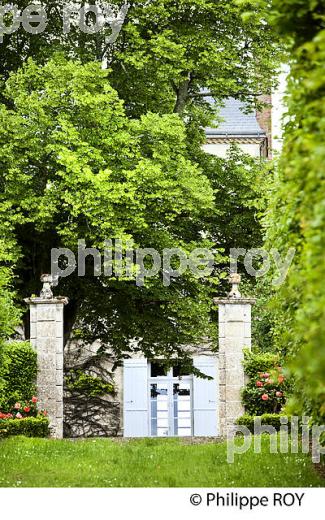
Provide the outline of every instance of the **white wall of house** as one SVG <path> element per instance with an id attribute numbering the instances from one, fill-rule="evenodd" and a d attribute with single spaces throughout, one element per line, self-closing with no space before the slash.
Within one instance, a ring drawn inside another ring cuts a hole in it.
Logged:
<path id="1" fill-rule="evenodd" d="M 230 144 L 222 143 L 211 143 L 203 145 L 203 150 L 207 153 L 222 158 L 226 158 L 228 152 L 230 148 Z M 261 157 L 260 147 L 260 143 L 239 143 L 239 147 L 243 152 L 248 154 L 253 157 Z"/>
<path id="2" fill-rule="evenodd" d="M 284 98 L 286 90 L 287 84 L 287 80 L 289 69 L 288 65 L 283 65 L 281 71 L 279 75 L 279 80 L 277 88 L 272 92 L 272 151 L 275 156 L 280 153 L 282 149 L 283 139 L 283 119 L 285 112 L 285 107 Z"/>

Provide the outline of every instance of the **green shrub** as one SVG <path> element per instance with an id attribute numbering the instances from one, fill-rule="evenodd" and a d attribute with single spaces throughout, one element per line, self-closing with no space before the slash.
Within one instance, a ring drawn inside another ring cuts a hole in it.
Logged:
<path id="1" fill-rule="evenodd" d="M 289 384 L 286 378 L 283 374 L 279 356 L 272 353 L 256 353 L 245 350 L 243 366 L 244 364 L 245 373 L 249 376 L 249 380 L 242 392 L 242 401 L 246 412 L 252 416 L 266 414 L 279 413 L 284 406 L 289 388 Z"/>
<path id="2" fill-rule="evenodd" d="M 21 419 L 20 420 L 16 419 L 0 420 L 0 438 L 19 435 L 23 435 L 27 437 L 47 437 L 49 434 L 49 420 L 45 417 L 40 416 L 36 417 L 32 417 Z"/>
<path id="3" fill-rule="evenodd" d="M 0 400 L 4 385 L 4 382 L 1 377 L 1 370 L 3 366 L 4 358 L 4 348 L 5 342 L 10 336 L 14 332 L 15 328 L 19 323 L 20 317 L 20 313 L 14 304 L 14 295 L 11 289 L 11 271 L 3 266 L 0 266 Z M 2 237 L 0 239 L 0 261 L 8 259 L 6 256 L 6 245 Z"/>
<path id="4" fill-rule="evenodd" d="M 246 375 L 251 378 L 255 377 L 257 373 L 262 372 L 266 372 L 272 368 L 280 365 L 280 358 L 278 354 L 267 352 L 265 353 L 255 352 L 248 350 L 244 350 L 244 360 L 243 364 Z"/>
<path id="5" fill-rule="evenodd" d="M 11 342 L 3 346 L 2 353 L 2 362 L 0 366 L 0 379 L 2 383 L 0 387 L 0 410 L 7 411 L 11 409 L 17 401 L 28 401 L 37 392 L 35 387 L 37 371 L 37 354 L 28 342 Z"/>
<path id="6" fill-rule="evenodd" d="M 288 418 L 288 425 L 290 430 L 290 419 L 287 415 L 281 414 L 267 414 L 269 413 L 258 416 L 254 415 L 245 414 L 238 419 L 237 418 L 236 424 L 246 426 L 250 431 L 250 432 L 254 433 L 254 422 L 257 417 L 261 422 L 262 425 L 268 425 L 274 427 L 279 432 L 281 424 L 280 419 L 284 417 Z"/>

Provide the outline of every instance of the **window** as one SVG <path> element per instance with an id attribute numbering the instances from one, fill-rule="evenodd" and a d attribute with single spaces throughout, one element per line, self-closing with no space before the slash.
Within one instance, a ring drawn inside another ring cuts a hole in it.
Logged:
<path id="1" fill-rule="evenodd" d="M 172 369 L 173 373 L 173 377 L 179 377 L 188 376 L 190 375 L 186 369 L 186 367 L 182 367 L 180 364 L 176 364 Z"/>
<path id="2" fill-rule="evenodd" d="M 158 362 L 160 361 L 150 362 L 150 376 L 153 377 L 162 377 L 167 375 L 167 371 L 165 366 L 161 363 Z"/>
<path id="3" fill-rule="evenodd" d="M 176 365 L 168 370 L 164 369 L 163 365 L 157 361 L 150 364 L 149 374 L 150 416 L 150 434 L 157 437 L 168 436 L 192 436 L 192 376 L 183 374 L 180 366 Z"/>

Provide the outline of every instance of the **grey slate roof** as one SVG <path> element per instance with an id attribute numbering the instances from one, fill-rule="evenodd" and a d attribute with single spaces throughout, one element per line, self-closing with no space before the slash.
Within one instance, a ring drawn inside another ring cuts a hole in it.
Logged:
<path id="1" fill-rule="evenodd" d="M 216 137 L 232 136 L 236 137 L 259 136 L 265 136 L 266 134 L 259 125 L 254 112 L 248 114 L 243 111 L 245 107 L 245 103 L 242 102 L 233 98 L 229 98 L 225 100 L 225 106 L 220 109 L 220 116 L 223 120 L 216 129 L 208 127 L 204 129 L 207 137 L 217 136 Z M 208 96 L 204 99 L 214 105 L 214 99 Z"/>

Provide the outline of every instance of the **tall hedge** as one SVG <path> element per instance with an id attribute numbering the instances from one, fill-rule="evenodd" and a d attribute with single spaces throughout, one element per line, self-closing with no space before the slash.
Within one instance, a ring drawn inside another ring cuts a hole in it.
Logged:
<path id="1" fill-rule="evenodd" d="M 278 248 L 284 255 L 290 247 L 296 248 L 295 258 L 286 280 L 275 296 L 272 304 L 276 319 L 275 335 L 277 347 L 287 353 L 296 381 L 295 413 L 306 413 L 312 415 L 315 421 L 323 421 L 325 414 L 325 262 L 325 61 L 325 0 L 273 0 L 272 21 L 286 40 L 289 53 L 290 68 L 287 103 L 288 120 L 285 130 L 283 151 L 279 164 L 266 221 L 268 229 L 266 246 Z"/>
<path id="2" fill-rule="evenodd" d="M 3 237 L 1 232 L 0 234 L 0 375 L 4 361 L 4 346 L 5 342 L 10 336 L 14 332 L 15 328 L 19 323 L 20 317 L 20 312 L 14 303 L 14 294 L 11 287 L 12 275 L 11 271 L 2 265 L 1 262 L 10 259 L 10 255 L 6 249 L 7 242 Z M 3 390 L 4 383 L 0 376 L 0 397 Z"/>
<path id="3" fill-rule="evenodd" d="M 5 412 L 11 409 L 16 402 L 29 400 L 37 392 L 35 387 L 37 371 L 37 360 L 36 353 L 28 342 L 12 342 L 3 345 L 2 354 L 2 362 L 0 366 L 0 380 L 2 383 L 0 389 L 0 410 Z"/>

